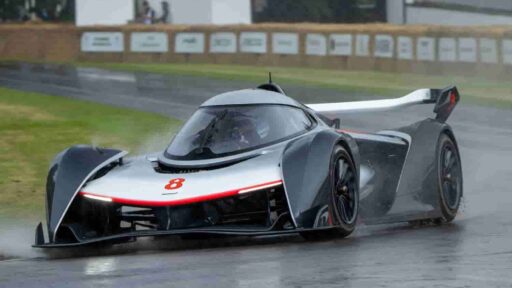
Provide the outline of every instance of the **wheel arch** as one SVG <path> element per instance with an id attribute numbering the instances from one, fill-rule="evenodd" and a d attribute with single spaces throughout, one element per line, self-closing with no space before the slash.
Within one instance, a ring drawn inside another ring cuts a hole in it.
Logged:
<path id="1" fill-rule="evenodd" d="M 410 135 L 412 139 L 407 157 L 403 167 L 397 192 L 397 197 L 406 197 L 402 199 L 419 200 L 424 204 L 433 205 L 433 210 L 428 213 L 428 217 L 433 218 L 437 217 L 441 214 L 437 194 L 437 170 L 436 166 L 438 151 L 438 143 L 441 135 L 446 134 L 452 139 L 459 150 L 455 139 L 455 135 L 450 125 L 438 121 L 434 119 L 426 119 L 396 130 Z M 407 220 L 414 220 L 419 217 L 414 217 Z M 418 216 L 425 218 L 424 214 Z"/>
<path id="2" fill-rule="evenodd" d="M 355 141 L 350 135 L 343 133 L 339 133 L 331 129 L 325 129 L 316 133 L 312 133 L 289 143 L 284 150 L 282 158 L 281 165 L 283 180 L 291 212 L 295 225 L 299 228 L 313 228 L 315 220 L 320 209 L 329 203 L 330 188 L 329 173 L 332 151 L 336 145 L 340 145 L 349 153 L 353 160 L 356 167 L 357 179 L 359 179 L 359 157 L 357 145 Z"/>
<path id="3" fill-rule="evenodd" d="M 84 145 L 77 145 L 69 148 L 59 153 L 54 159 L 51 164 L 48 176 L 48 180 L 53 179 L 52 185 L 47 184 L 46 198 L 47 206 L 47 225 L 49 238 L 50 242 L 54 242 L 56 233 L 68 209 L 80 188 L 84 185 L 86 181 L 102 168 L 114 162 L 118 161 L 128 153 L 121 150 L 104 148 L 100 148 Z"/>

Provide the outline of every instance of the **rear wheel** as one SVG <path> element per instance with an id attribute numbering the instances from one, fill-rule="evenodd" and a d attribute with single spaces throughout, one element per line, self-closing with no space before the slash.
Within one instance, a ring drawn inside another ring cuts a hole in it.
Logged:
<path id="1" fill-rule="evenodd" d="M 436 156 L 437 158 L 436 164 L 437 194 L 437 198 L 433 205 L 438 205 L 441 213 L 441 217 L 437 218 L 415 220 L 408 222 L 414 226 L 420 226 L 432 224 L 439 224 L 451 222 L 456 217 L 463 193 L 463 182 L 461 165 L 459 152 L 457 146 L 451 137 L 444 132 L 440 137 L 438 143 Z"/>
<path id="2" fill-rule="evenodd" d="M 349 235 L 354 231 L 359 210 L 359 191 L 356 167 L 351 156 L 343 146 L 336 146 L 331 157 L 330 170 L 331 202 L 329 208 L 329 216 L 333 225 L 332 229 L 325 230 L 311 231 L 300 233 L 305 239 L 312 240 L 323 239 L 327 237 L 345 237 Z"/>
<path id="3" fill-rule="evenodd" d="M 456 217 L 461 200 L 463 190 L 462 171 L 459 152 L 456 144 L 448 135 L 442 134 L 439 141 L 438 148 L 438 156 L 437 167 L 439 203 L 442 216 L 439 220 L 443 222 L 450 222 Z"/>

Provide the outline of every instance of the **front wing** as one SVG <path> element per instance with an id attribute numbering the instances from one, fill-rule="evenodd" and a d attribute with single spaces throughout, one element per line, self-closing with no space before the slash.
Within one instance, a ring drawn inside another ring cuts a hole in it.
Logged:
<path id="1" fill-rule="evenodd" d="M 31 247 L 40 248 L 70 248 L 101 243 L 118 243 L 135 241 L 137 238 L 150 237 L 190 236 L 218 236 L 247 237 L 270 236 L 275 236 L 302 233 L 302 232 L 319 231 L 325 231 L 333 229 L 333 227 L 311 228 L 295 228 L 283 230 L 278 229 L 275 225 L 266 229 L 249 229 L 242 227 L 225 229 L 217 228 L 205 228 L 179 229 L 163 231 L 137 231 L 127 232 L 119 234 L 94 238 L 72 243 L 53 243 L 45 242 L 41 222 L 36 229 L 36 243 Z"/>

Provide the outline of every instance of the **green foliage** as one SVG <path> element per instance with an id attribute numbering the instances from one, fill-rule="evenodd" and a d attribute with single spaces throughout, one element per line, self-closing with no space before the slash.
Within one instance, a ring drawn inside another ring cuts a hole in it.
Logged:
<path id="1" fill-rule="evenodd" d="M 134 155 L 157 149 L 163 149 L 180 122 L 163 116 L 83 101 L 73 100 L 59 97 L 0 88 L 0 215 L 15 215 L 19 212 L 25 216 L 37 216 L 44 211 L 45 182 L 48 165 L 55 154 L 72 145 L 81 144 L 92 144 L 104 147 L 114 147 L 128 150 Z"/>
<path id="2" fill-rule="evenodd" d="M 266 9 L 259 13 L 255 13 L 254 18 L 254 22 L 305 22 L 328 23 L 345 23 L 374 21 L 383 21 L 383 14 L 384 10 L 381 4 L 386 2 L 384 1 L 338 0 L 268 0 Z M 371 5 L 373 2 L 375 5 Z"/>
<path id="3" fill-rule="evenodd" d="M 1 1 L 0 2 L 0 18 L 5 21 L 6 20 L 10 19 L 15 20 L 17 20 L 18 16 L 18 7 L 23 7 L 25 1 L 23 0 L 3 0 Z"/>
<path id="4" fill-rule="evenodd" d="M 13 21 L 28 20 L 26 19 L 21 19 L 20 11 L 24 11 L 24 16 L 28 18 L 28 13 L 35 12 L 36 15 L 44 20 L 70 21 L 74 20 L 74 14 L 75 0 L 38 0 L 35 2 L 35 6 L 31 7 L 27 10 L 25 4 L 25 0 L 0 0 L 0 19 L 4 21 Z M 60 3 L 61 10 L 60 15 L 56 15 L 56 9 Z"/>

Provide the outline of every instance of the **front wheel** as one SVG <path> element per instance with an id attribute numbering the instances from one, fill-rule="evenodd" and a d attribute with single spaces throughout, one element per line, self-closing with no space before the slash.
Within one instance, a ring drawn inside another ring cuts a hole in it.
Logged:
<path id="1" fill-rule="evenodd" d="M 358 174 L 352 157 L 344 147 L 340 146 L 336 146 L 333 152 L 331 159 L 329 173 L 331 192 L 330 196 L 329 215 L 333 226 L 332 229 L 315 231 L 311 231 L 300 233 L 304 238 L 311 240 L 322 239 L 328 237 L 345 237 L 351 234 L 355 228 L 359 210 L 359 195 Z"/>

